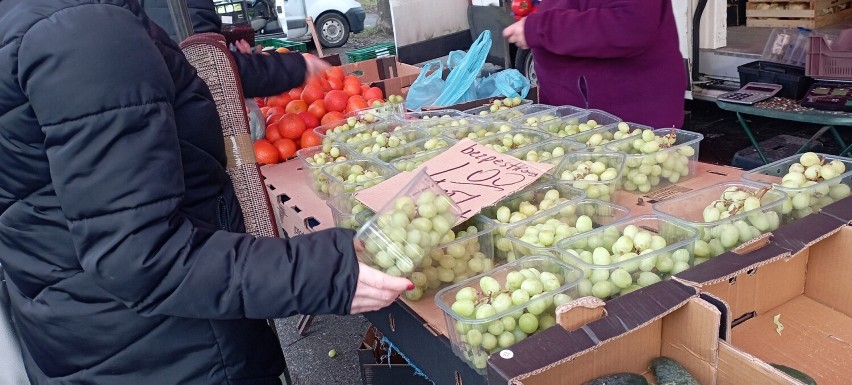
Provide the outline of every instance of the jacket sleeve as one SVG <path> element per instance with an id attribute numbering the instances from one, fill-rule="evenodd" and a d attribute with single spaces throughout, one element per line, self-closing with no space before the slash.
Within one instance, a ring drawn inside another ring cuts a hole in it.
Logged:
<path id="1" fill-rule="evenodd" d="M 303 84 L 306 76 L 306 63 L 304 57 L 298 53 L 261 55 L 257 54 L 245 54 L 237 52 L 232 52 L 236 63 L 242 83 L 245 98 L 271 96 L 280 94 Z"/>
<path id="2" fill-rule="evenodd" d="M 144 28 L 142 18 L 123 8 L 112 5 L 91 4 L 72 6 L 39 21 L 23 35 L 18 53 L 17 80 L 43 130 L 45 151 L 50 167 L 51 178 L 84 274 L 96 284 L 134 310 L 146 316 L 161 315 L 209 319 L 268 318 L 297 314 L 348 313 L 359 273 L 350 230 L 334 229 L 287 240 L 216 231 L 205 225 L 193 225 L 194 220 L 181 212 L 184 188 L 180 146 L 172 105 L 175 97 L 174 83 L 162 55 Z"/>
<path id="3" fill-rule="evenodd" d="M 635 56 L 654 43 L 654 38 L 663 19 L 663 0 L 613 0 L 604 3 L 598 8 L 591 8 L 583 11 L 563 8 L 542 10 L 527 16 L 524 27 L 526 41 L 530 47 L 543 49 L 561 55 L 588 58 L 614 58 Z"/>

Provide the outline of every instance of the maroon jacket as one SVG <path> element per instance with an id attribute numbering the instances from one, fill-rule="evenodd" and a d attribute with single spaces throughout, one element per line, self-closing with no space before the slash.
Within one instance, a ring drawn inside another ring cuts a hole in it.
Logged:
<path id="1" fill-rule="evenodd" d="M 586 78 L 590 108 L 600 109 L 614 114 L 627 121 L 649 125 L 656 128 L 681 127 L 683 122 L 684 94 L 687 84 L 686 68 L 679 50 L 678 35 L 670 0 L 543 0 L 536 13 L 526 16 L 525 36 L 535 58 L 535 68 L 539 81 L 541 102 L 549 104 L 587 107 L 577 82 L 581 76 Z"/>

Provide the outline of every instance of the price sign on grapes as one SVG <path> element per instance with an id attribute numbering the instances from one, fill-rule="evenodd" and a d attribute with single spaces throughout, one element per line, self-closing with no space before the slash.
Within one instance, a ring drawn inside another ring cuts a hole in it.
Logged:
<path id="1" fill-rule="evenodd" d="M 379 210 L 394 197 L 401 186 L 405 186 L 417 172 L 424 168 L 431 177 L 461 209 L 460 223 L 478 213 L 483 208 L 494 204 L 511 194 L 524 188 L 540 178 L 554 166 L 550 164 L 523 161 L 509 155 L 502 154 L 469 139 L 464 139 L 444 152 L 425 162 L 413 171 L 399 174 L 371 188 L 363 190 L 355 195 L 357 199 L 375 211 Z"/>

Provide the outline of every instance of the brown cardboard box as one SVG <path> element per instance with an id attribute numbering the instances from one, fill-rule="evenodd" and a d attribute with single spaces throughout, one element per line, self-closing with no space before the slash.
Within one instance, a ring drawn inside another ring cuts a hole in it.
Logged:
<path id="1" fill-rule="evenodd" d="M 558 309 L 559 323 L 564 328 L 551 328 L 530 337 L 511 347 L 513 357 L 508 359 L 502 354 L 490 358 L 489 383 L 507 383 L 528 385 L 541 384 L 555 384 L 570 385 L 581 384 L 606 375 L 625 372 L 640 373 L 650 380 L 654 379 L 648 369 L 653 359 L 664 355 L 678 361 L 702 384 L 715 384 L 718 347 L 718 333 L 721 323 L 721 314 L 718 308 L 700 298 L 696 289 L 671 281 L 665 281 L 612 300 L 605 304 L 605 315 L 586 324 L 589 317 L 588 309 L 581 313 L 569 307 L 576 303 L 569 303 Z M 580 322 L 574 322 L 579 316 Z"/>
<path id="2" fill-rule="evenodd" d="M 406 95 L 407 89 L 414 81 L 420 73 L 420 68 L 415 66 L 399 62 L 395 56 L 379 58 L 353 63 L 343 65 L 342 68 L 345 74 L 358 76 L 363 83 L 380 88 L 386 96 L 391 95 Z"/>
<path id="3" fill-rule="evenodd" d="M 722 255 L 679 275 L 677 279 L 714 295 L 727 302 L 731 310 L 733 321 L 729 342 L 733 349 L 732 354 L 748 358 L 751 354 L 760 370 L 771 372 L 790 379 L 769 367 L 765 363 L 777 363 L 795 368 L 813 377 L 818 384 L 849 384 L 852 379 L 852 345 L 847 341 L 852 341 L 852 260 L 849 252 L 852 248 L 852 227 L 848 226 L 848 217 L 852 215 L 852 197 L 825 208 L 824 212 L 812 215 L 778 229 L 766 246 L 742 255 L 730 253 Z"/>
<path id="4" fill-rule="evenodd" d="M 289 236 L 293 236 L 312 232 L 322 228 L 330 227 L 334 225 L 330 210 L 320 198 L 313 192 L 305 181 L 305 175 L 297 158 L 280 164 L 261 166 L 261 172 L 264 177 L 271 203 L 276 213 L 276 219 L 281 229 Z"/>

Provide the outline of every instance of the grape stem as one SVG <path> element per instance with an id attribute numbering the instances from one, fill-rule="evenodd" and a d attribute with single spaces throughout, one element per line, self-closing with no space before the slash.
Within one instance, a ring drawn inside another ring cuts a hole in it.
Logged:
<path id="1" fill-rule="evenodd" d="M 758 199 L 762 199 L 765 194 L 774 187 L 771 186 L 766 186 L 758 190 L 753 193 L 753 196 L 757 197 Z"/>

